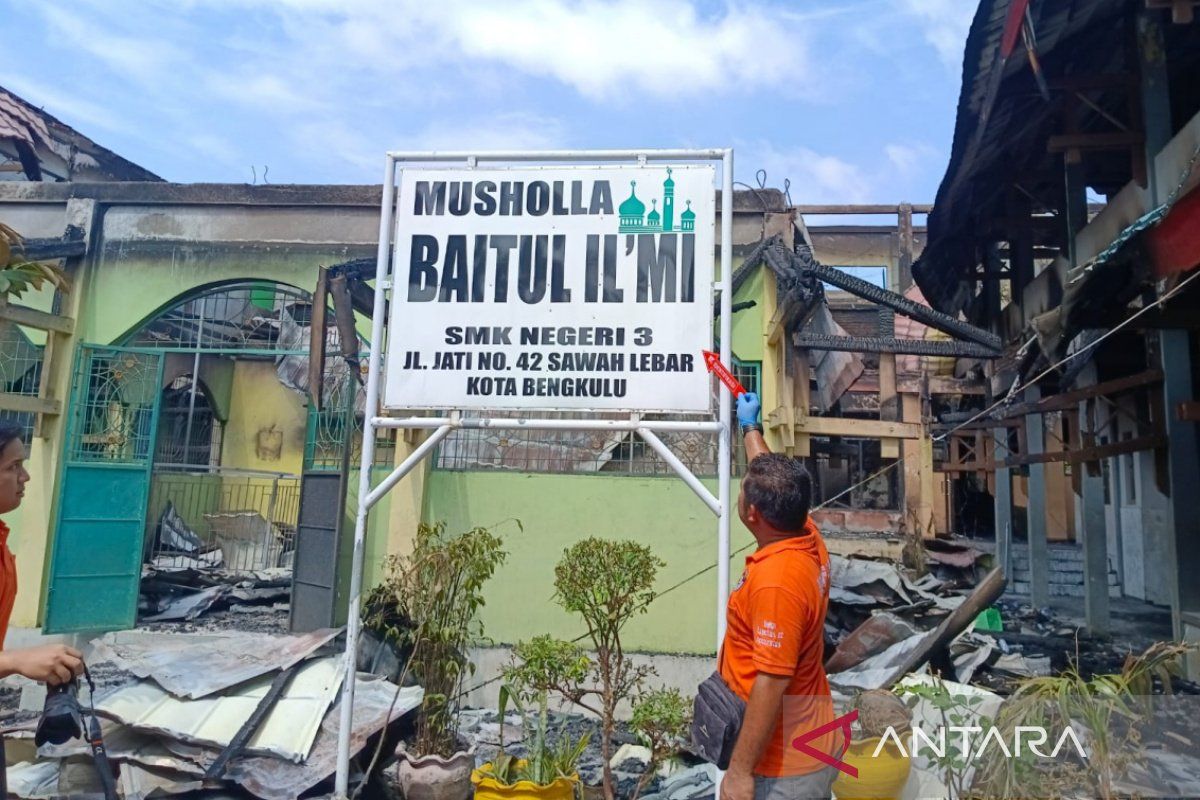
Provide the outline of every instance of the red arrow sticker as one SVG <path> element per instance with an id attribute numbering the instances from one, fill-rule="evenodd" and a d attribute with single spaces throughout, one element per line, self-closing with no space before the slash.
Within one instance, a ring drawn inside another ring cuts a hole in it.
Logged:
<path id="1" fill-rule="evenodd" d="M 710 351 L 702 350 L 704 360 L 709 372 L 715 372 L 717 376 L 733 395 L 736 398 L 748 392 L 737 379 L 724 365 L 717 354 Z"/>

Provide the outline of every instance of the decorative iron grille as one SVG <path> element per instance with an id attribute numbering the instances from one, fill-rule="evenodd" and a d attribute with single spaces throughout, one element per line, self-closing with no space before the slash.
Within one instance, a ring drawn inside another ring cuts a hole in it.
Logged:
<path id="1" fill-rule="evenodd" d="M 177 377 L 162 393 L 155 456 L 155 464 L 183 464 L 213 466 L 220 464 L 222 427 L 215 415 L 203 383 L 197 384 L 193 400 L 193 382 L 190 376 Z"/>
<path id="2" fill-rule="evenodd" d="M 325 394 L 320 411 L 309 404 L 304 462 L 306 470 L 325 471 L 341 471 L 347 437 L 350 449 L 349 459 L 352 471 L 360 466 L 363 425 L 364 389 L 352 373 L 346 372 L 342 380 L 327 380 L 324 389 Z M 394 460 L 394 442 L 392 431 L 382 430 L 377 432 L 374 466 L 390 466 Z M 361 358 L 362 362 L 368 357 L 364 354 Z"/>
<path id="3" fill-rule="evenodd" d="M 496 470 L 516 472 L 568 474 L 608 474 L 646 476 L 675 475 L 674 471 L 638 434 L 621 431 L 556 431 L 461 429 L 450 434 L 441 444 L 434 463 L 435 468 L 447 470 Z M 690 470 L 699 475 L 712 476 L 717 473 L 718 445 L 716 437 L 707 433 L 659 433 L 660 437 Z M 759 392 L 761 365 L 757 362 L 735 362 L 733 371 L 748 391 Z M 735 436 L 733 459 L 734 475 L 744 470 L 745 456 L 740 437 Z M 562 412 L 544 416 L 559 419 L 583 419 L 597 416 L 574 412 Z M 518 418 L 521 412 L 495 413 L 499 418 Z M 603 414 L 601 418 L 625 418 L 620 414 Z M 647 419 L 660 417 L 648 414 Z"/>
<path id="4" fill-rule="evenodd" d="M 312 302 L 310 293 L 274 282 L 241 282 L 203 291 L 159 313 L 129 337 L 126 346 L 197 351 L 248 351 L 269 354 L 300 351 L 307 354 L 307 340 L 300 345 L 287 340 L 285 329 L 288 321 L 307 329 L 312 319 Z"/>
<path id="5" fill-rule="evenodd" d="M 300 476 L 283 473 L 185 465 L 161 465 L 153 470 L 147 519 L 145 562 L 152 566 L 165 569 L 194 568 L 243 572 L 292 566 L 300 491 Z"/>
<path id="6" fill-rule="evenodd" d="M 75 428 L 70 440 L 70 458 L 74 461 L 110 461 L 123 462 L 149 460 L 155 440 L 154 417 L 160 373 L 158 358 L 147 354 L 116 350 L 96 350 L 80 359 L 75 386 L 87 389 L 78 396 L 73 411 Z"/>
<path id="7" fill-rule="evenodd" d="M 0 392 L 27 396 L 37 396 L 43 358 L 44 347 L 33 342 L 21 327 L 6 320 L 0 320 Z M 31 441 L 36 417 L 34 413 L 1 410 L 0 421 L 11 422 L 22 428 L 26 445 Z"/>

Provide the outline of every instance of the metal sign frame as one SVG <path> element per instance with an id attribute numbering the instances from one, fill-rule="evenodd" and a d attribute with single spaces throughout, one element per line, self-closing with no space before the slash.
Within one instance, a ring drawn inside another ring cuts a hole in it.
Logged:
<path id="1" fill-rule="evenodd" d="M 614 431 L 636 432 L 691 488 L 718 518 L 717 601 L 717 647 L 723 641 L 729 582 L 731 507 L 731 446 L 730 425 L 732 410 L 730 390 L 719 381 L 718 420 L 644 420 L 638 412 L 625 419 L 465 418 L 460 410 L 439 416 L 388 417 L 379 415 L 382 357 L 384 349 L 386 295 L 394 286 L 389 267 L 393 246 L 397 164 L 441 165 L 472 169 L 484 162 L 495 164 L 513 163 L 589 165 L 598 163 L 642 165 L 662 161 L 721 162 L 720 275 L 710 289 L 719 296 L 720 361 L 727 367 L 731 365 L 732 289 L 733 148 L 712 149 L 441 152 L 387 152 L 383 183 L 358 495 L 351 574 L 339 726 L 335 797 L 348 797 L 351 739 L 367 517 L 371 508 L 419 464 L 455 429 Z M 656 434 L 662 432 L 700 432 L 718 435 L 718 494 L 716 498 Z M 426 429 L 434 432 L 375 487 L 371 487 L 376 431 L 388 429 Z"/>

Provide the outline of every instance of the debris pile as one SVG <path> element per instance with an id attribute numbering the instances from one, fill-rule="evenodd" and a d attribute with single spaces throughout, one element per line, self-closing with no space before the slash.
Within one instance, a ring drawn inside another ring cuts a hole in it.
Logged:
<path id="1" fill-rule="evenodd" d="M 122 797 L 145 798 L 235 788 L 264 800 L 296 798 L 330 780 L 335 770 L 340 691 L 345 678 L 343 661 L 332 648 L 339 631 L 325 630 L 303 635 L 273 636 L 252 633 L 174 634 L 139 631 L 110 634 L 93 643 L 92 663 L 123 677 L 89 698 L 83 690 L 80 700 L 85 709 L 94 704 Z M 101 789 L 88 744 L 80 739 L 34 748 L 34 721 L 8 729 L 10 760 L 19 752 L 25 758 L 8 770 L 10 793 L 24 799 L 89 795 Z M 384 679 L 356 673 L 353 753 L 375 747 L 381 736 L 397 738 L 401 719 L 419 706 L 423 695 L 420 687 L 399 687 Z"/>
<path id="2" fill-rule="evenodd" d="M 192 621 L 205 614 L 230 608 L 249 609 L 257 607 L 287 607 L 292 585 L 292 570 L 285 568 L 275 568 L 248 572 L 189 567 L 155 568 L 147 566 L 143 570 L 139 600 L 139 620 L 146 623 L 184 621 Z"/>

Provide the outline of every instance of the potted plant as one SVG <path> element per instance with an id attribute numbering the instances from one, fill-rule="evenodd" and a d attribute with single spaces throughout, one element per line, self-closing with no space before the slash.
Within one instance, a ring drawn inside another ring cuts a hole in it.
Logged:
<path id="1" fill-rule="evenodd" d="M 475 788 L 475 800 L 574 800 L 579 782 L 577 764 L 589 741 L 586 734 L 573 742 L 565 729 L 552 739 L 549 730 L 547 691 L 532 688 L 524 679 L 530 670 L 529 662 L 511 666 L 504 674 L 509 683 L 501 687 L 499 707 L 500 725 L 500 748 L 496 757 L 472 772 L 471 781 Z M 521 699 L 536 701 L 538 706 L 537 722 L 533 740 L 525 757 L 519 758 L 505 752 L 504 730 L 507 707 L 511 701 L 527 719 Z"/>
<path id="2" fill-rule="evenodd" d="M 610 762 L 617 707 L 623 700 L 637 701 L 646 679 L 655 673 L 651 666 L 637 665 L 625 654 L 620 635 L 627 621 L 644 612 L 655 597 L 653 587 L 658 569 L 665 564 L 645 546 L 633 541 L 616 541 L 588 538 L 567 549 L 555 569 L 555 600 L 565 609 L 583 617 L 592 654 L 571 643 L 544 636 L 518 645 L 516 654 L 536 655 L 537 660 L 523 677 L 535 690 L 555 692 L 571 703 L 599 717 L 601 724 L 604 798 L 615 800 L 615 786 Z"/>
<path id="3" fill-rule="evenodd" d="M 689 741 L 690 735 L 692 704 L 676 689 L 662 688 L 641 693 L 634 704 L 630 725 L 642 743 L 650 752 L 650 759 L 629 800 L 636 800 L 656 773 L 660 764 L 679 750 Z"/>
<path id="4" fill-rule="evenodd" d="M 385 580 L 366 603 L 371 611 L 364 624 L 408 656 L 406 673 L 425 690 L 412 738 L 397 749 L 399 782 L 407 800 L 463 800 L 470 795 L 470 773 L 474 766 L 474 751 L 465 747 L 458 734 L 459 698 L 463 680 L 475 672 L 468 656 L 469 649 L 485 640 L 476 614 L 484 604 L 482 587 L 505 558 L 501 539 L 488 528 L 476 528 L 457 535 L 447 535 L 444 523 L 419 525 L 412 553 L 389 557 Z"/>

